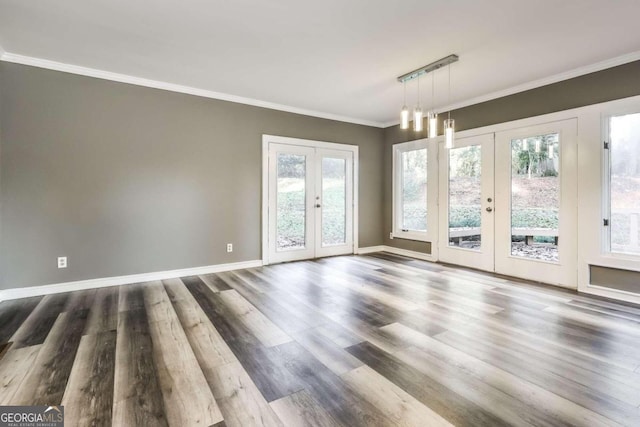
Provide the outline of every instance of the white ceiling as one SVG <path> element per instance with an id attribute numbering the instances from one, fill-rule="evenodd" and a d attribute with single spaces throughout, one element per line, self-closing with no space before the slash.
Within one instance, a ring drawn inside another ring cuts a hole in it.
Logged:
<path id="1" fill-rule="evenodd" d="M 135 0 L 0 0 L 0 45 L 6 52 L 238 96 L 378 125 L 395 123 L 402 103 L 402 88 L 395 77 L 455 52 L 461 60 L 451 66 L 452 94 L 450 102 L 446 94 L 447 72 L 436 71 L 436 106 L 440 108 L 493 94 L 625 55 L 625 60 L 640 58 L 640 0 L 489 0 L 406 0 L 402 2 L 383 0 L 328 0 L 316 1 L 290 0 Z M 423 103 L 428 103 L 430 80 L 422 79 Z M 408 85 L 409 104 L 414 103 L 416 88 Z"/>

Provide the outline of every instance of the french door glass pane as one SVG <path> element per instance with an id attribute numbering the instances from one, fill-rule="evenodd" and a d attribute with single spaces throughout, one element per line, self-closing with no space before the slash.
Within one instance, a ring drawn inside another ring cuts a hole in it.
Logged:
<path id="1" fill-rule="evenodd" d="M 332 158 L 324 157 L 322 163 L 322 246 L 328 246 L 346 243 L 346 160 L 343 158 Z"/>
<path id="2" fill-rule="evenodd" d="M 554 262 L 558 262 L 558 235 L 560 195 L 559 133 L 554 133 L 511 140 L 511 255 L 515 256 Z"/>
<path id="3" fill-rule="evenodd" d="M 610 152 L 610 209 L 611 213 L 610 224 L 610 230 L 611 251 L 616 252 L 635 254 L 640 254 L 640 113 L 614 117 L 610 118 L 610 135 L 611 139 Z"/>
<path id="4" fill-rule="evenodd" d="M 481 147 L 475 145 L 464 147 L 449 149 L 449 246 L 455 246 L 480 251 L 481 242 Z"/>
<path id="5" fill-rule="evenodd" d="M 402 230 L 427 231 L 427 148 L 401 152 L 402 174 Z"/>
<path id="6" fill-rule="evenodd" d="M 276 225 L 277 229 L 276 242 L 278 250 L 302 249 L 306 247 L 305 236 L 306 206 L 306 156 L 293 154 L 279 153 L 277 159 L 277 208 Z"/>

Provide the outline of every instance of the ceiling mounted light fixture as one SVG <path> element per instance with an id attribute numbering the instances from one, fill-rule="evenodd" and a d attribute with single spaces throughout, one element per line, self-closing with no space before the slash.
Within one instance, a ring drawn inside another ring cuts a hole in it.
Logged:
<path id="1" fill-rule="evenodd" d="M 423 131 L 423 114 L 420 103 L 420 93 L 419 78 L 423 75 L 439 69 L 459 60 L 457 55 L 453 54 L 439 60 L 398 77 L 397 80 L 405 86 L 405 96 L 404 105 L 401 111 L 400 129 L 409 129 L 409 112 L 406 106 L 406 82 L 414 79 L 418 79 L 418 99 L 417 106 L 414 110 L 414 131 L 419 132 Z M 431 107 L 428 113 L 428 134 L 429 138 L 433 138 L 437 136 L 437 114 L 433 107 L 435 103 L 434 99 L 435 87 L 434 77 L 432 74 L 432 90 Z M 447 143 L 451 140 L 451 147 L 453 144 L 453 128 L 454 122 L 450 117 L 445 122 L 445 134 Z M 450 100 L 450 70 L 449 68 L 449 102 Z"/>

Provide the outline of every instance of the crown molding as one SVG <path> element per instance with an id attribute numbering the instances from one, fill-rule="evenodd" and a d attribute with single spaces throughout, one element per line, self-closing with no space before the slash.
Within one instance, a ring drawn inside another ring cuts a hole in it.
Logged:
<path id="1" fill-rule="evenodd" d="M 535 80 L 498 91 L 493 92 L 456 103 L 437 109 L 438 114 L 458 109 L 522 92 L 555 83 L 621 65 L 640 60 L 640 51 L 636 51 L 631 53 L 620 56 L 581 67 L 540 79 Z M 399 124 L 399 120 L 393 120 L 382 124 L 384 128 L 394 126 Z"/>
<path id="2" fill-rule="evenodd" d="M 33 57 L 6 52 L 0 48 L 0 61 L 25 65 L 80 75 L 112 81 L 163 90 L 248 105 L 331 120 L 380 128 L 384 127 L 384 123 L 311 110 L 244 97 L 165 82 L 116 73 Z"/>

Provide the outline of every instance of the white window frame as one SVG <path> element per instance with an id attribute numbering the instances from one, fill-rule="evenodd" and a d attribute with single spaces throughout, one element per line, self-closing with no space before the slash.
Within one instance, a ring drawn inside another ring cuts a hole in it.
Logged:
<path id="1" fill-rule="evenodd" d="M 438 151 L 438 139 L 434 138 L 430 139 L 427 138 L 393 145 L 392 162 L 392 230 L 391 237 L 396 238 L 428 242 L 432 242 L 432 250 L 437 242 L 438 228 L 438 167 L 437 163 Z M 427 148 L 427 231 L 422 231 L 410 230 L 404 231 L 401 224 L 402 214 L 402 163 L 402 153 Z"/>
<path id="2" fill-rule="evenodd" d="M 640 260 L 640 254 L 636 254 L 627 252 L 612 251 L 611 233 L 611 150 L 612 145 L 610 130 L 611 122 L 611 118 L 621 116 L 633 114 L 640 114 L 640 105 L 631 106 L 631 107 L 611 109 L 602 114 L 602 141 L 609 144 L 609 148 L 605 149 L 602 145 L 602 218 L 609 220 L 609 225 L 605 226 L 603 220 L 601 223 L 601 234 L 602 252 L 605 256 L 619 259 Z"/>

